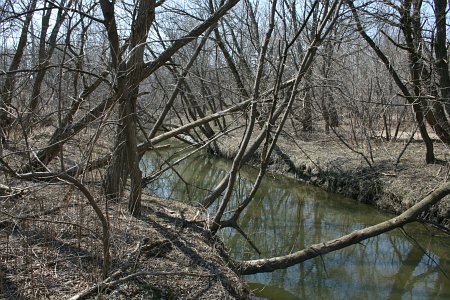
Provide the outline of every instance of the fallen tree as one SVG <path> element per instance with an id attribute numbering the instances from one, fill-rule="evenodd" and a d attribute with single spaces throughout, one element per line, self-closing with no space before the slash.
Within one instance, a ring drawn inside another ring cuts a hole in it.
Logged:
<path id="1" fill-rule="evenodd" d="M 313 258 L 319 256 L 341 249 L 379 235 L 397 228 L 400 228 L 409 223 L 416 221 L 418 216 L 432 206 L 440 201 L 446 196 L 450 194 L 450 182 L 445 182 L 419 202 L 398 216 L 372 226 L 362 229 L 354 231 L 349 234 L 333 240 L 317 244 L 312 245 L 302 250 L 286 255 L 264 259 L 250 260 L 238 263 L 237 268 L 241 275 L 245 275 L 268 272 L 272 272 L 279 269 L 287 268 Z"/>

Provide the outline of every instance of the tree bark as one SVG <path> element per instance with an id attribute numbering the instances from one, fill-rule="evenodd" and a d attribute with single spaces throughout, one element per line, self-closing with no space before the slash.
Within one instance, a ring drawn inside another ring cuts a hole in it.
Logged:
<path id="1" fill-rule="evenodd" d="M 50 23 L 52 8 L 47 8 L 41 24 L 41 29 L 39 49 L 39 62 L 37 68 L 38 70 L 35 76 L 31 94 L 31 98 L 28 109 L 28 114 L 26 117 L 26 124 L 34 117 L 38 106 L 41 93 L 41 89 L 51 58 L 56 47 L 57 37 L 61 26 L 68 14 L 68 10 L 65 10 L 61 7 L 64 6 L 65 0 L 61 0 L 61 2 L 52 31 L 47 41 L 46 37 L 48 28 Z M 73 1 L 69 1 L 68 7 L 70 7 Z M 30 124 L 26 125 L 30 127 Z M 45 45 L 48 44 L 48 47 Z"/>
<path id="2" fill-rule="evenodd" d="M 136 18 L 133 22 L 130 36 L 129 57 L 129 61 L 122 61 L 121 53 L 114 53 L 114 63 L 117 68 L 118 78 L 117 83 L 114 89 L 119 102 L 120 120 L 118 125 L 114 152 L 104 184 L 106 196 L 110 199 L 116 199 L 121 198 L 128 176 L 132 179 L 128 204 L 128 210 L 134 216 L 140 216 L 141 190 L 142 175 L 139 166 L 139 158 L 137 146 L 136 115 L 136 105 L 141 77 L 145 44 L 150 26 L 154 20 L 155 14 L 155 0 L 151 1 L 140 1 L 136 13 Z M 119 50 L 117 27 L 114 14 L 114 4 L 105 0 L 101 2 L 105 20 L 109 20 L 108 35 L 111 48 L 111 52 Z"/>
<path id="3" fill-rule="evenodd" d="M 446 20 L 447 0 L 434 0 L 435 6 L 436 32 L 435 43 L 434 47 L 436 59 L 435 65 L 436 71 L 439 77 L 439 82 L 440 96 L 448 114 L 450 114 L 450 79 L 449 70 L 447 49 L 446 45 L 447 41 L 446 32 L 447 28 L 446 24 Z"/>
<path id="4" fill-rule="evenodd" d="M 391 75 L 394 81 L 405 97 L 408 103 L 412 104 L 417 124 L 419 126 L 419 130 L 425 143 L 426 147 L 426 155 L 425 159 L 427 163 L 434 161 L 434 155 L 432 142 L 428 135 L 425 122 L 425 117 L 431 117 L 429 113 L 425 115 L 423 111 L 421 106 L 416 98 L 410 92 L 404 83 L 403 83 L 395 69 L 393 67 L 388 58 L 375 43 L 367 34 L 363 28 L 359 18 L 358 14 L 354 5 L 352 1 L 346 0 L 347 4 L 350 8 L 352 12 L 353 17 L 355 20 L 357 29 L 360 34 L 363 38 L 369 45 L 374 51 L 383 63 Z M 429 118 L 426 119 L 429 121 Z"/>
<path id="5" fill-rule="evenodd" d="M 13 94 L 15 89 L 16 77 L 14 73 L 19 67 L 21 61 L 25 50 L 28 37 L 28 32 L 29 28 L 34 12 L 36 6 L 37 0 L 32 0 L 28 7 L 28 12 L 26 15 L 22 28 L 17 48 L 8 70 L 8 74 L 1 92 L 0 99 L 0 128 L 6 131 L 6 128 L 10 123 L 11 118 L 9 114 L 10 109 L 12 102 Z M 0 135 L 2 134 L 1 131 L 0 129 Z"/>

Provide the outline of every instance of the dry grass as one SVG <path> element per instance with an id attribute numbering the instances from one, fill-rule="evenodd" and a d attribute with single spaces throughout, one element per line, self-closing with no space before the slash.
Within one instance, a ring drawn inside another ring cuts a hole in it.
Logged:
<path id="1" fill-rule="evenodd" d="M 109 221 L 111 238 L 110 245 L 111 260 L 110 274 L 116 274 L 115 280 L 138 273 L 146 274 L 137 276 L 104 290 L 94 290 L 87 298 L 128 299 L 134 298 L 149 299 L 225 299 L 248 298 L 250 292 L 229 265 L 228 256 L 221 241 L 209 235 L 204 221 L 195 219 L 196 210 L 180 203 L 143 196 L 142 218 L 131 218 L 126 210 L 127 204 L 125 198 L 122 202 L 107 203 L 101 192 L 102 171 L 89 172 L 78 178 L 91 192 Z M 15 187 L 13 196 L 10 190 L 0 194 L 0 299 L 65 299 L 102 282 L 103 248 L 101 224 L 83 195 L 72 186 L 62 181 L 43 182 L 21 181 L 0 173 L 0 182 L 6 186 Z M 106 139 L 96 140 L 97 128 L 88 128 L 75 139 L 68 142 L 64 145 L 64 158 L 65 166 L 78 162 L 92 161 L 108 153 L 111 146 Z M 27 156 L 19 154 L 29 146 L 37 152 L 49 138 L 51 128 L 41 128 L 32 132 L 28 138 L 28 146 L 19 135 L 9 137 L 9 148 L 3 152 L 3 157 L 12 167 L 17 169 L 27 161 Z M 56 158 L 48 168 L 57 170 L 62 166 Z"/>
<path id="2" fill-rule="evenodd" d="M 151 298 L 186 299 L 228 299 L 249 297 L 249 291 L 229 266 L 228 256 L 221 242 L 209 234 L 201 220 L 195 220 L 195 210 L 180 203 L 152 198 L 145 196 L 142 218 L 131 218 L 125 210 L 127 203 L 106 203 L 101 193 L 102 172 L 95 171 L 80 178 L 93 194 L 110 222 L 111 241 L 112 275 L 120 270 L 119 278 L 142 272 L 148 275 L 137 276 L 105 291 L 95 291 L 89 296 L 110 299 Z M 102 281 L 102 250 L 101 227 L 97 218 L 83 196 L 77 190 L 63 182 L 40 182 L 18 181 L 0 174 L 3 184 L 16 188 L 12 197 L 9 192 L 0 197 L 0 286 L 3 299 L 58 299 L 70 297 Z M 434 143 L 438 164 L 424 164 L 424 146 L 419 142 L 410 143 L 398 164 L 395 163 L 406 142 L 387 142 L 377 140 L 351 146 L 369 159 L 373 157 L 370 168 L 363 156 L 345 146 L 335 137 L 321 133 L 293 137 L 285 132 L 278 144 L 295 165 L 295 170 L 290 169 L 277 155 L 273 156 L 270 171 L 294 176 L 334 192 L 340 193 L 397 213 L 411 206 L 444 181 L 449 179 L 449 148 L 441 143 Z M 79 140 L 70 141 L 65 145 L 64 158 L 66 162 L 93 160 L 108 153 L 111 145 L 104 139 L 96 141 L 96 128 L 81 133 Z M 450 228 L 450 199 L 444 199 L 440 204 L 432 208 L 424 218 Z M 242 134 L 239 130 L 221 139 L 219 143 L 224 157 L 232 158 L 237 151 Z M 26 156 L 15 155 L 14 151 L 26 148 L 25 142 L 18 137 L 13 143 L 13 150 L 4 152 L 4 158 L 16 169 L 26 161 Z M 29 141 L 31 148 L 38 150 L 48 138 L 50 130 L 31 134 Z M 61 166 L 56 159 L 51 169 L 57 169 Z M 259 151 L 251 162 L 257 165 Z"/>
<path id="3" fill-rule="evenodd" d="M 425 148 L 421 140 L 416 139 L 408 144 L 410 135 L 407 129 L 402 131 L 403 138 L 388 142 L 380 138 L 374 138 L 356 143 L 352 143 L 348 128 L 343 127 L 337 129 L 346 141 L 347 146 L 332 133 L 327 135 L 319 129 L 311 133 L 304 133 L 290 129 L 289 125 L 277 143 L 294 165 L 294 169 L 278 155 L 272 153 L 272 162 L 269 168 L 270 172 L 284 174 L 321 187 L 329 191 L 336 192 L 364 202 L 372 204 L 384 210 L 396 213 L 400 213 L 415 204 L 430 192 L 444 182 L 448 180 L 450 172 L 450 147 L 440 142 L 433 143 L 437 161 L 433 164 L 425 164 Z M 446 197 L 421 218 L 450 230 L 450 200 Z M 240 140 L 240 133 L 236 132 L 220 142 L 220 147 L 223 157 L 233 158 L 237 151 Z M 258 150 L 250 163 L 257 166 L 260 162 Z M 256 130 L 252 136 L 257 135 Z M 406 146 L 406 150 L 400 155 Z"/>
<path id="4" fill-rule="evenodd" d="M 130 217 L 125 210 L 126 203 L 110 203 L 107 207 L 103 200 L 98 201 L 107 212 L 110 223 L 112 264 L 111 273 L 120 272 L 120 278 L 137 272 L 164 273 L 169 275 L 140 276 L 104 291 L 95 291 L 89 297 L 98 297 L 102 295 L 109 299 L 127 299 L 134 298 L 157 299 L 234 299 L 248 296 L 249 291 L 242 283 L 239 278 L 228 266 L 228 257 L 221 242 L 212 236 L 203 228 L 204 222 L 194 220 L 195 210 L 180 203 L 144 196 L 144 205 L 142 217 L 138 219 Z M 60 184 L 30 191 L 30 196 L 2 199 L 0 259 L 0 285 L 2 297 L 10 299 L 65 299 L 102 281 L 102 248 L 100 224 L 92 210 L 78 192 L 71 190 L 65 185 Z"/>

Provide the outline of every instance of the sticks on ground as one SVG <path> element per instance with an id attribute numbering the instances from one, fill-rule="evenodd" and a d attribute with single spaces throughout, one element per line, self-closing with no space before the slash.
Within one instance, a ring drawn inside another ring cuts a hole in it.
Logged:
<path id="1" fill-rule="evenodd" d="M 100 292 L 105 290 L 111 288 L 140 276 L 172 276 L 176 275 L 183 276 L 208 277 L 215 276 L 212 274 L 201 273 L 189 272 L 181 272 L 183 271 L 175 272 L 164 272 L 166 271 L 147 272 L 143 271 L 134 273 L 121 278 L 117 278 L 123 273 L 121 271 L 117 271 L 108 278 L 101 282 L 91 287 L 84 290 L 70 298 L 69 300 L 78 300 L 83 299 L 95 292 Z"/>

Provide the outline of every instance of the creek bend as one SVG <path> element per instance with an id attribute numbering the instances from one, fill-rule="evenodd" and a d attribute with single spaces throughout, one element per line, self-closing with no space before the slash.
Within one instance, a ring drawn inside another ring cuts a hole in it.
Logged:
<path id="1" fill-rule="evenodd" d="M 444 233 L 424 225 L 414 223 L 368 240 L 362 243 L 339 250 L 283 270 L 247 276 L 243 278 L 261 299 L 450 299 L 450 237 Z M 267 175 L 251 203 L 240 217 L 239 224 L 263 254 L 258 255 L 237 231 L 228 228 L 220 231 L 221 235 L 233 258 L 240 260 L 245 260 L 284 255 L 304 248 L 309 245 L 327 241 L 388 219 L 393 216 L 368 205 L 337 195 L 283 176 Z M 231 162 L 201 153 L 188 158 L 162 174 L 158 179 L 148 184 L 145 190 L 155 196 L 183 201 L 195 205 L 226 175 Z M 145 176 L 155 171 L 168 160 L 172 161 L 186 154 L 180 147 L 173 145 L 168 149 L 145 153 L 141 161 L 141 168 Z M 242 167 L 232 197 L 232 206 L 249 193 L 258 171 L 251 167 Z M 212 212 L 217 207 L 211 207 Z"/>

